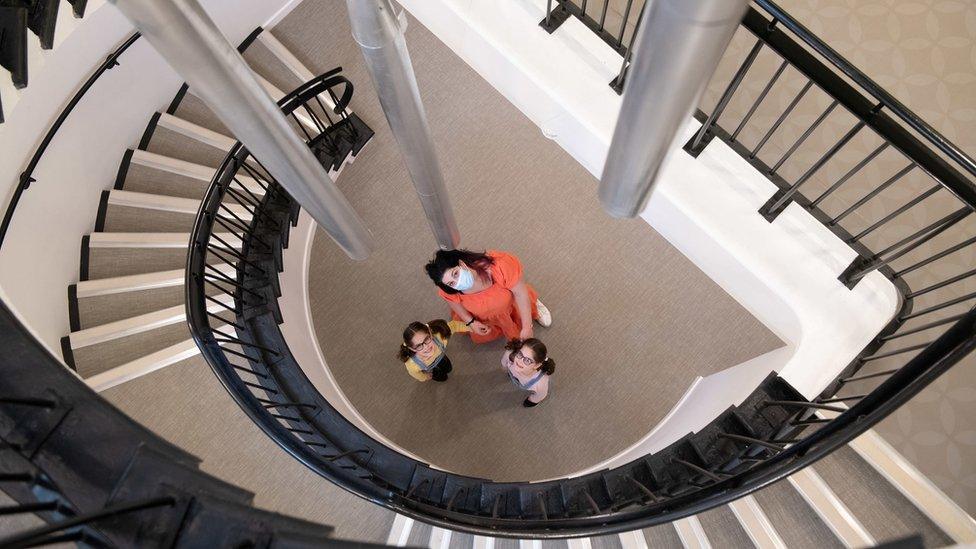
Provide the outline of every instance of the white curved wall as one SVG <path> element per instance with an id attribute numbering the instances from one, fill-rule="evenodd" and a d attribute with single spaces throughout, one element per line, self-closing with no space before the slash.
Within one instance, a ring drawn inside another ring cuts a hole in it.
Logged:
<path id="1" fill-rule="evenodd" d="M 60 356 L 59 339 L 69 331 L 65 288 L 78 280 L 80 238 L 92 230 L 101 191 L 112 187 L 124 150 L 136 147 L 152 113 L 166 107 L 183 81 L 144 40 L 137 41 L 120 59 L 121 65 L 105 73 L 68 118 L 35 171 L 36 182 L 23 194 L 0 252 L 0 296 L 55 355 Z M 20 92 L 18 101 L 11 110 L 5 103 L 6 121 L 0 125 L 0 202 L 5 210 L 29 157 L 66 102 L 110 52 L 134 31 L 130 23 L 110 4 L 92 0 L 85 18 L 60 28 L 55 50 L 32 53 L 28 87 Z M 239 43 L 248 33 L 298 2 L 291 0 L 200 0 L 231 43 Z M 70 6 L 64 5 L 62 11 L 70 15 Z"/>

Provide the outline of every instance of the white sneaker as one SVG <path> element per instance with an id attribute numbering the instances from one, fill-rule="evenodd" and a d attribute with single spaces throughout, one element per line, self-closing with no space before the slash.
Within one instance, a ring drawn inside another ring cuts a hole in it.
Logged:
<path id="1" fill-rule="evenodd" d="M 552 318 L 550 310 L 539 300 L 537 299 L 535 303 L 539 317 L 535 320 L 543 327 L 547 327 L 551 326 L 552 322 Z"/>

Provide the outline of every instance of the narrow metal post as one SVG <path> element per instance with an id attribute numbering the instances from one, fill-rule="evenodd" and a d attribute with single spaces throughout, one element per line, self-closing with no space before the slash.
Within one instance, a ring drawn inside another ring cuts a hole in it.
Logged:
<path id="1" fill-rule="evenodd" d="M 439 247 L 443 249 L 452 249 L 458 246 L 460 237 L 453 211 L 438 160 L 400 23 L 390 0 L 346 0 L 354 39 L 359 44 L 388 122 L 400 149 L 432 231 Z"/>
<path id="2" fill-rule="evenodd" d="M 717 104 L 690 142 L 685 146 L 685 150 L 691 154 L 697 156 L 707 143 L 703 143 L 704 138 L 713 128 L 729 103 L 763 47 L 762 41 L 758 39 L 726 88 Z"/>
<path id="3" fill-rule="evenodd" d="M 359 217 L 306 145 L 290 126 L 278 107 L 261 85 L 243 59 L 222 34 L 196 0 L 110 0 L 184 79 L 192 89 L 230 130 L 351 258 L 361 260 L 369 256 L 371 235 Z"/>
<path id="4" fill-rule="evenodd" d="M 599 197 L 606 211 L 614 217 L 635 217 L 644 209 L 652 191 L 659 171 L 680 129 L 688 123 L 704 89 L 747 8 L 747 0 L 656 0 L 647 6 L 638 24 L 640 29 L 633 47 L 634 53 L 627 75 L 628 80 L 621 109 L 599 187 Z"/>

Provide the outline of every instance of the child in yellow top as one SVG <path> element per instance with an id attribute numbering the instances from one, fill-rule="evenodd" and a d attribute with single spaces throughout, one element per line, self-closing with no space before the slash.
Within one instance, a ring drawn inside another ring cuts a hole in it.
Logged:
<path id="1" fill-rule="evenodd" d="M 462 322 L 453 320 L 449 322 L 438 319 L 427 323 L 413 322 L 403 331 L 403 341 L 398 352 L 398 357 L 404 364 L 410 376 L 422 382 L 432 379 L 438 382 L 446 381 L 449 374 L 452 370 L 452 364 L 446 353 L 447 343 L 452 333 L 465 332 L 470 331 L 470 326 Z"/>

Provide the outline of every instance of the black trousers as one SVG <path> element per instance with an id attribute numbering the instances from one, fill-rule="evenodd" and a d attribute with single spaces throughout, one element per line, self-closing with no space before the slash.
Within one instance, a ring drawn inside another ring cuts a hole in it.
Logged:
<path id="1" fill-rule="evenodd" d="M 439 364 L 431 370 L 432 378 L 435 381 L 442 382 L 448 380 L 448 375 L 452 370 L 452 364 L 448 356 L 444 355 Z"/>

